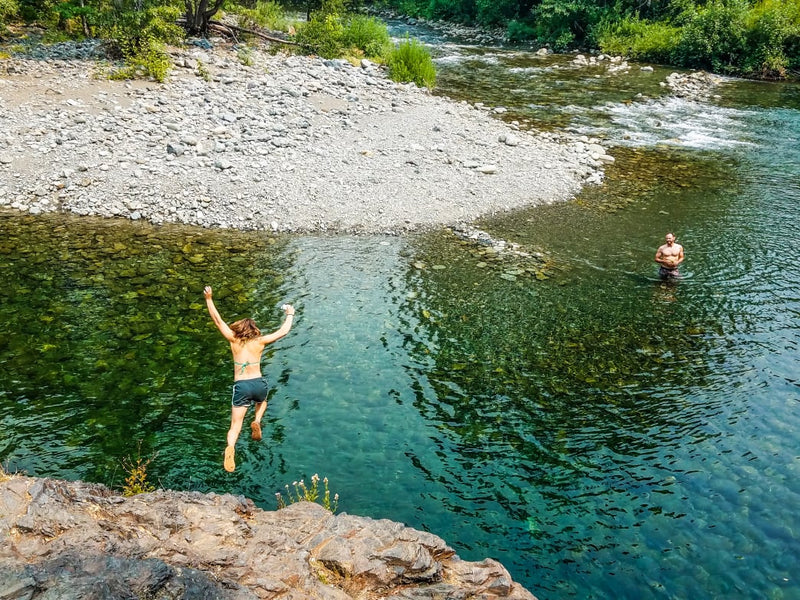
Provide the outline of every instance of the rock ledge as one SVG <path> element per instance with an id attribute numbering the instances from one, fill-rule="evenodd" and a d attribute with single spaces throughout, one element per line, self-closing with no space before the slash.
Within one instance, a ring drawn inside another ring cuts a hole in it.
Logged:
<path id="1" fill-rule="evenodd" d="M 502 565 L 491 559 L 475 562 L 462 561 L 441 538 L 391 521 L 331 513 L 317 504 L 302 502 L 277 511 L 263 511 L 241 496 L 162 491 L 126 498 L 101 485 L 14 476 L 0 483 L 0 596 L 3 600 L 70 599 L 196 599 L 313 598 L 337 600 L 358 599 L 536 599 L 512 579 Z"/>

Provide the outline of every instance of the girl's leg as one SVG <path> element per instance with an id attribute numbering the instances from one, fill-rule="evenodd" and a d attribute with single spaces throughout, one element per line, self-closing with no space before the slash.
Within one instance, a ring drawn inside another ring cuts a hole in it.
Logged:
<path id="1" fill-rule="evenodd" d="M 262 436 L 261 430 L 260 423 L 266 411 L 267 407 L 267 400 L 256 404 L 255 407 L 255 411 L 254 420 L 251 424 L 252 435 L 252 439 L 257 440 L 261 440 Z"/>
<path id="2" fill-rule="evenodd" d="M 235 446 L 236 442 L 238 439 L 243 423 L 244 417 L 249 407 L 245 406 L 243 407 L 232 407 L 231 414 L 231 424 L 227 436 L 227 442 L 228 446 Z"/>
<path id="3" fill-rule="evenodd" d="M 235 450 L 235 445 L 242 427 L 244 417 L 247 411 L 248 407 L 237 407 L 233 406 L 231 412 L 231 424 L 227 436 L 227 446 L 225 451 L 224 464 L 225 471 L 233 472 L 235 468 L 235 462 L 234 458 Z"/>

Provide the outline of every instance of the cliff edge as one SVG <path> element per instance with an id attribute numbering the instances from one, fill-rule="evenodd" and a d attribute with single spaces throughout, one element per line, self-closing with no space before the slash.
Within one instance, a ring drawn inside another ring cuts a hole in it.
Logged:
<path id="1" fill-rule="evenodd" d="M 441 538 L 394 522 L 332 513 L 315 503 L 301 502 L 277 511 L 263 511 L 242 496 L 163 491 L 127 497 L 98 484 L 13 476 L 0 483 L 0 600 L 200 599 L 313 598 L 336 600 L 358 599 L 536 599 L 512 579 L 502 565 L 490 558 L 479 562 L 462 561 Z"/>

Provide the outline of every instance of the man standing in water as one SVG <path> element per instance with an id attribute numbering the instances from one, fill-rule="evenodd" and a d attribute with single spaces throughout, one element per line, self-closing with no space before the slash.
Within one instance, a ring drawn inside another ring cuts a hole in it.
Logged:
<path id="1" fill-rule="evenodd" d="M 680 277 L 678 267 L 684 260 L 684 248 L 679 244 L 675 243 L 675 236 L 671 233 L 667 233 L 665 237 L 666 243 L 660 246 L 655 255 L 655 260 L 660 266 L 659 273 L 660 277 L 666 279 Z"/>
<path id="2" fill-rule="evenodd" d="M 203 291 L 209 313 L 213 321 L 225 339 L 229 341 L 233 357 L 234 367 L 234 381 L 232 397 L 231 424 L 227 436 L 227 445 L 224 457 L 224 467 L 226 471 L 233 472 L 235 468 L 235 445 L 240 433 L 245 415 L 250 405 L 255 405 L 254 419 L 251 425 L 251 436 L 255 441 L 262 438 L 260 423 L 267 407 L 267 400 L 268 387 L 266 377 L 262 377 L 260 362 L 265 346 L 285 336 L 291 329 L 295 310 L 290 304 L 282 307 L 286 315 L 284 322 L 279 329 L 270 334 L 262 335 L 253 319 L 247 318 L 236 321 L 229 326 L 222 319 L 213 302 L 211 286 L 206 286 Z"/>

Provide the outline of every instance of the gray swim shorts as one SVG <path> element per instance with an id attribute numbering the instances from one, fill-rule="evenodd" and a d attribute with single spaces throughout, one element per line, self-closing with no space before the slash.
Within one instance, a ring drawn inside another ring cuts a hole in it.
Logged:
<path id="1" fill-rule="evenodd" d="M 266 376 L 256 378 L 240 380 L 234 382 L 232 393 L 232 407 L 246 407 L 256 403 L 260 403 L 266 400 L 269 389 Z"/>

